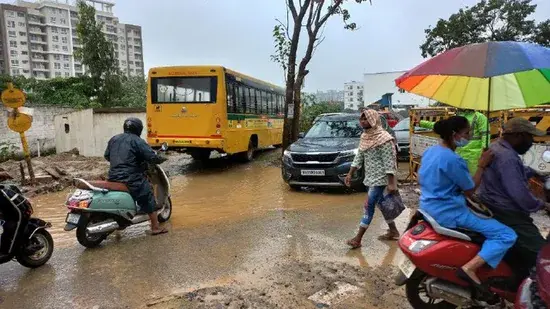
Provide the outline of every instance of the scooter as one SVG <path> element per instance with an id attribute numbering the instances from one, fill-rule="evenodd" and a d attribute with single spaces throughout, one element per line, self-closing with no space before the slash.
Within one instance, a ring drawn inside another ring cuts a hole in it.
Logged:
<path id="1" fill-rule="evenodd" d="M 54 249 L 54 242 L 52 236 L 46 229 L 52 226 L 50 223 L 40 219 L 32 217 L 33 211 L 31 203 L 24 196 L 17 186 L 9 184 L 0 184 L 0 264 L 6 263 L 14 259 L 23 266 L 30 268 L 37 268 L 47 263 L 51 257 Z"/>
<path id="2" fill-rule="evenodd" d="M 396 278 L 396 284 L 400 286 L 405 285 L 407 298 L 411 306 L 415 309 L 471 307 L 483 307 L 502 304 L 505 300 L 513 303 L 516 298 L 516 293 L 521 282 L 526 277 L 520 278 L 515 276 L 507 257 L 494 269 L 485 266 L 477 272 L 483 283 L 488 284 L 489 289 L 494 295 L 489 299 L 480 299 L 475 297 L 469 284 L 456 277 L 456 271 L 474 257 L 479 251 L 485 239 L 482 235 L 471 231 L 458 229 L 454 230 L 442 227 L 428 214 L 422 210 L 418 210 L 411 220 L 406 231 L 399 240 L 399 246 L 404 254 L 404 258 L 399 264 L 400 272 Z"/>
<path id="3" fill-rule="evenodd" d="M 533 270 L 530 277 L 523 282 L 518 292 L 517 298 L 514 309 L 546 309 L 550 308 L 550 232 L 546 237 L 548 244 L 543 247 L 539 254 L 536 267 Z"/>
<path id="4" fill-rule="evenodd" d="M 117 230 L 123 230 L 130 226 L 145 222 L 149 220 L 148 214 L 140 212 L 139 206 L 132 198 L 126 185 L 121 183 L 105 181 L 87 181 L 83 179 L 74 179 L 77 190 L 69 196 L 66 202 L 66 206 L 69 210 L 66 219 L 65 231 L 70 231 L 76 229 L 76 236 L 79 243 L 83 246 L 89 248 L 94 248 L 98 246 L 112 233 Z M 166 173 L 159 164 L 148 164 L 147 176 L 153 187 L 157 206 L 158 219 L 160 223 L 166 222 L 170 219 L 172 211 L 172 202 L 170 196 L 170 182 Z M 164 144 L 161 150 L 166 151 L 168 147 Z"/>

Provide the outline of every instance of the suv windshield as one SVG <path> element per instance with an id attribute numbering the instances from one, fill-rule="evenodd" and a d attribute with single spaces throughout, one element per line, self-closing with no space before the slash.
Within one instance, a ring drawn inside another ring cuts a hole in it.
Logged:
<path id="1" fill-rule="evenodd" d="M 363 131 L 358 119 L 356 120 L 343 120 L 333 121 L 321 120 L 315 123 L 305 136 L 305 138 L 356 138 L 360 137 Z"/>

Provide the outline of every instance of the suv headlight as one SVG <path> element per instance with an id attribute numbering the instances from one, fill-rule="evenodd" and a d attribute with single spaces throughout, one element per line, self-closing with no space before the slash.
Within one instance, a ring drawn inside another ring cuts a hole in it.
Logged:
<path id="1" fill-rule="evenodd" d="M 357 154 L 359 150 L 358 147 L 357 149 L 349 150 L 340 152 L 339 156 L 342 157 L 346 157 L 353 156 L 357 155 Z"/>
<path id="2" fill-rule="evenodd" d="M 290 158 L 291 158 L 291 152 L 289 150 L 285 150 L 283 153 L 283 157 Z"/>

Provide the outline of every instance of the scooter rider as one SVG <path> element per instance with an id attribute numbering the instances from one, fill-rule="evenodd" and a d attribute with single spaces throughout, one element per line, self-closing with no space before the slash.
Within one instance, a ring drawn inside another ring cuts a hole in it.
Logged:
<path id="1" fill-rule="evenodd" d="M 525 167 L 519 156 L 525 154 L 533 146 L 534 136 L 543 136 L 547 133 L 539 130 L 528 120 L 521 118 L 513 118 L 504 125 L 502 138 L 493 143 L 490 148 L 494 155 L 494 160 L 484 171 L 482 181 L 477 193 L 479 198 L 493 213 L 493 218 L 513 229 L 518 237 L 516 243 L 511 250 L 515 252 L 512 256 L 521 258 L 518 267 L 524 268 L 520 271 L 525 273 L 535 265 L 538 252 L 545 245 L 545 241 L 531 218 L 530 214 L 546 208 L 550 210 L 550 204 L 537 198 L 532 194 L 528 184 L 529 178 L 537 176 L 533 169 Z"/>
<path id="2" fill-rule="evenodd" d="M 149 215 L 151 223 L 151 231 L 152 235 L 167 233 L 166 229 L 160 228 L 156 212 L 156 203 L 151 184 L 149 182 L 146 177 L 146 163 L 159 164 L 167 160 L 160 156 L 140 137 L 143 130 L 143 124 L 141 120 L 137 118 L 127 118 L 123 124 L 124 133 L 112 137 L 108 144 L 107 148 L 104 155 L 105 159 L 110 162 L 110 168 L 108 177 L 109 181 L 118 182 L 126 184 L 133 199 L 137 202 L 141 211 Z"/>

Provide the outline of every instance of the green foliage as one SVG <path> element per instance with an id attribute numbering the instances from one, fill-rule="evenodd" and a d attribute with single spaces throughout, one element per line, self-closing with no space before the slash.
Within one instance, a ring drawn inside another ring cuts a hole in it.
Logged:
<path id="1" fill-rule="evenodd" d="M 122 77 L 122 96 L 118 103 L 119 106 L 130 107 L 146 107 L 146 96 L 147 82 L 145 78 L 140 76 L 133 76 L 131 77 Z"/>
<path id="2" fill-rule="evenodd" d="M 310 129 L 315 118 L 321 114 L 326 113 L 334 113 L 343 111 L 343 107 L 341 104 L 337 104 L 325 102 L 321 102 L 315 104 L 302 106 L 302 114 L 300 120 L 300 132 L 305 132 Z"/>
<path id="3" fill-rule="evenodd" d="M 466 7 L 451 15 L 447 20 L 441 18 L 434 28 L 425 29 L 426 40 L 420 47 L 423 57 L 433 56 L 450 49 L 468 44 L 492 41 L 520 41 L 533 42 L 546 46 L 550 46 L 550 19 L 537 24 L 533 19 L 528 19 L 531 14 L 535 12 L 537 5 L 531 4 L 532 0 L 484 0 L 471 7 Z"/>
<path id="4" fill-rule="evenodd" d="M 4 90 L 8 82 L 14 83 L 14 86 L 25 91 L 27 95 L 27 102 L 31 104 L 52 105 L 81 108 L 105 107 L 105 105 L 100 104 L 94 99 L 97 94 L 91 77 L 85 76 L 44 80 L 27 79 L 23 77 L 13 77 L 5 75 L 0 75 L 0 91 Z M 109 103 L 106 107 L 145 107 L 147 86 L 145 77 L 118 77 L 121 81 L 119 92 L 120 96 Z"/>
<path id="5" fill-rule="evenodd" d="M 102 31 L 104 25 L 96 20 L 96 11 L 94 7 L 86 4 L 84 0 L 79 0 L 77 4 L 79 12 L 79 21 L 76 28 L 78 37 L 83 47 L 75 51 L 75 57 L 82 62 L 91 78 L 91 83 L 95 90 L 98 103 L 104 107 L 109 107 L 116 106 L 118 100 L 121 96 L 121 80 L 119 74 L 118 62 L 115 56 L 115 51 L 114 44 L 107 39 Z"/>
<path id="6" fill-rule="evenodd" d="M 3 162 L 8 160 L 12 158 L 14 154 L 14 153 L 18 148 L 14 145 L 10 143 L 4 142 L 0 142 L 0 162 Z"/>

